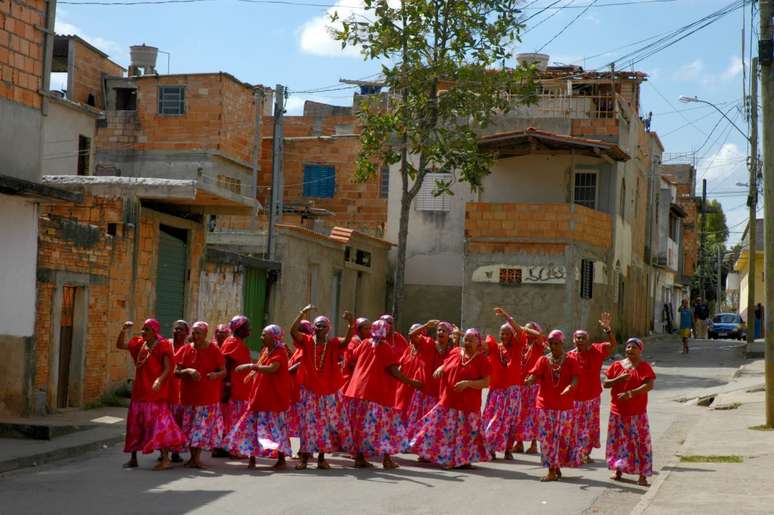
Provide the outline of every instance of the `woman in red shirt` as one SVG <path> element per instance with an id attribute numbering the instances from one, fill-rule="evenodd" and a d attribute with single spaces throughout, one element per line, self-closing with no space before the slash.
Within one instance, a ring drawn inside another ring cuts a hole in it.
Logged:
<path id="1" fill-rule="evenodd" d="M 226 340 L 231 334 L 230 328 L 225 324 L 218 324 L 215 331 L 214 335 L 215 337 L 214 342 L 220 349 Z"/>
<path id="2" fill-rule="evenodd" d="M 620 480 L 623 473 L 639 475 L 638 484 L 642 486 L 648 486 L 647 477 L 652 476 L 652 446 L 647 413 L 648 392 L 653 389 L 656 376 L 652 368 L 641 356 L 644 345 L 640 338 L 630 338 L 626 343 L 626 359 L 614 362 L 606 372 L 607 379 L 604 383 L 604 388 L 611 388 L 611 403 L 606 450 L 606 459 L 609 469 L 616 472 L 610 479 Z"/>
<path id="3" fill-rule="evenodd" d="M 161 451 L 161 459 L 153 470 L 163 470 L 170 467 L 169 450 L 183 446 L 187 439 L 175 422 L 168 407 L 168 387 L 170 382 L 173 359 L 173 353 L 169 342 L 159 335 L 160 325 L 155 319 L 149 319 L 144 322 L 140 336 L 135 336 L 125 343 L 125 332 L 133 326 L 133 322 L 125 322 L 117 338 L 116 347 L 129 351 L 135 366 L 135 378 L 132 389 L 132 395 L 127 417 L 127 427 L 124 452 L 131 452 L 131 459 L 125 464 L 126 468 L 138 467 L 137 454 L 138 450 L 147 455 L 155 450 Z"/>
<path id="4" fill-rule="evenodd" d="M 290 406 L 286 418 L 289 436 L 294 437 L 299 437 L 299 423 L 303 409 L 300 397 L 300 391 L 303 384 L 303 370 L 301 366 L 303 355 L 303 349 L 298 347 L 296 341 L 295 350 L 291 356 L 288 364 L 291 386 L 291 395 Z M 307 320 L 302 320 L 299 324 L 299 333 L 306 335 L 310 335 L 314 334 L 314 329 L 312 323 Z"/>
<path id="5" fill-rule="evenodd" d="M 487 401 L 483 415 L 485 437 L 493 460 L 496 452 L 503 452 L 506 460 L 513 460 L 511 449 L 515 442 L 521 410 L 521 388 L 522 380 L 521 357 L 524 344 L 526 329 L 518 325 L 504 309 L 499 307 L 494 309 L 496 315 L 507 320 L 500 328 L 500 343 L 491 336 L 487 338 L 485 352 L 489 360 L 492 370 Z"/>
<path id="6" fill-rule="evenodd" d="M 538 420 L 537 397 L 539 389 L 539 384 L 522 384 L 520 389 L 522 406 L 516 436 L 517 442 L 514 452 L 525 452 L 523 442 L 531 442 L 530 447 L 526 450 L 526 454 L 537 454 Z M 529 322 L 524 326 L 531 331 L 525 334 L 526 340 L 521 353 L 521 370 L 525 373 L 532 369 L 540 358 L 544 355 L 547 349 L 546 338 L 540 325 L 536 322 Z"/>
<path id="7" fill-rule="evenodd" d="M 218 347 L 207 340 L 208 325 L 204 322 L 198 321 L 193 326 L 192 343 L 187 344 L 178 351 L 175 375 L 181 379 L 181 401 L 183 412 L 181 428 L 187 436 L 191 455 L 185 466 L 202 469 L 206 468 L 201 460 L 201 449 L 209 450 L 221 447 L 223 434 L 223 420 L 220 406 L 221 392 L 221 381 L 226 372 L 224 358 Z"/>
<path id="8" fill-rule="evenodd" d="M 177 354 L 189 341 L 191 330 L 189 323 L 184 320 L 178 320 L 173 323 L 172 330 L 172 337 L 168 341 L 172 348 L 175 356 L 175 364 L 177 360 Z M 170 409 L 176 422 L 180 426 L 182 423 L 182 418 L 183 410 L 180 399 L 180 380 L 174 373 L 174 366 L 169 388 L 169 399 Z M 173 453 L 171 461 L 176 463 L 182 461 L 177 453 Z"/>
<path id="9" fill-rule="evenodd" d="M 370 337 L 372 324 L 367 318 L 362 317 L 356 319 L 355 323 L 356 329 L 356 333 L 352 338 L 343 355 L 342 364 L 342 377 L 343 383 L 340 392 L 344 393 L 349 384 L 356 365 L 356 351 L 362 341 Z"/>
<path id="10" fill-rule="evenodd" d="M 370 338 L 365 339 L 355 351 L 356 365 L 350 382 L 344 394 L 349 406 L 349 413 L 353 436 L 356 468 L 365 468 L 370 466 L 366 458 L 382 458 L 384 469 L 394 469 L 399 467 L 391 460 L 391 455 L 402 451 L 405 444 L 405 432 L 400 411 L 394 408 L 395 394 L 391 386 L 395 380 L 415 388 L 421 388 L 422 384 L 405 376 L 398 368 L 399 359 L 386 341 L 388 323 L 380 319 L 372 325 Z"/>
<path id="11" fill-rule="evenodd" d="M 239 365 L 252 363 L 252 359 L 245 340 L 251 335 L 250 321 L 246 316 L 238 315 L 231 320 L 229 327 L 231 334 L 224 342 L 220 348 L 225 360 L 226 373 L 222 386 L 221 408 L 224 422 L 224 435 L 228 435 L 235 424 L 247 410 L 252 388 L 251 383 L 244 380 L 249 371 L 236 371 Z M 228 452 L 212 453 L 217 457 L 228 457 Z"/>
<path id="12" fill-rule="evenodd" d="M 616 341 L 611 329 L 612 317 L 609 313 L 602 313 L 599 324 L 603 332 L 607 335 L 608 341 L 601 343 L 592 344 L 587 331 L 583 330 L 574 331 L 573 338 L 575 348 L 568 353 L 576 359 L 581 367 L 581 372 L 578 385 L 574 395 L 575 423 L 578 445 L 582 453 L 581 458 L 583 464 L 591 462 L 590 454 L 593 448 L 600 448 L 600 401 L 602 389 L 600 373 L 604 361 L 616 347 Z"/>
<path id="13" fill-rule="evenodd" d="M 305 335 L 299 331 L 300 322 L 315 306 L 309 305 L 300 311 L 291 328 L 291 334 L 295 343 L 303 352 L 301 367 L 304 375 L 300 395 L 303 409 L 299 423 L 300 461 L 296 466 L 297 471 L 307 469 L 309 457 L 314 453 L 318 454 L 318 469 L 331 469 L 325 458 L 325 452 L 351 452 L 353 445 L 349 419 L 340 389 L 342 382 L 340 359 L 355 332 L 355 317 L 346 310 L 343 316 L 349 325 L 345 338 L 329 337 L 331 323 L 327 317 L 319 316 L 314 320 L 315 335 Z"/>
<path id="14" fill-rule="evenodd" d="M 413 324 L 409 331 L 409 345 L 399 360 L 399 369 L 406 376 L 423 384 L 426 382 L 426 366 L 424 358 L 428 348 L 434 346 L 434 342 L 427 336 L 423 324 Z M 401 383 L 398 385 L 396 409 L 400 410 L 403 421 L 407 424 L 413 399 L 416 394 L 423 396 L 422 388 L 418 389 L 409 384 Z M 420 419 L 426 412 L 418 415 Z"/>
<path id="15" fill-rule="evenodd" d="M 291 447 L 285 419 L 285 415 L 290 405 L 290 379 L 288 371 L 288 353 L 284 343 L 284 332 L 280 326 L 272 324 L 264 328 L 262 332 L 263 349 L 257 362 L 237 365 L 236 372 L 250 374 L 242 381 L 251 384 L 251 394 L 248 409 L 235 425 L 226 440 L 228 450 L 238 455 L 250 457 L 248 468 L 253 469 L 256 464 L 256 457 L 269 457 L 277 459 L 272 469 L 282 469 L 286 467 L 285 457 L 291 454 Z"/>
<path id="16" fill-rule="evenodd" d="M 444 363 L 433 373 L 440 381 L 440 402 L 421 420 L 421 426 L 411 442 L 411 450 L 421 458 L 441 465 L 448 468 L 472 468 L 472 463 L 489 460 L 489 455 L 483 435 L 481 417 L 481 390 L 489 385 L 491 370 L 489 362 L 481 351 L 482 343 L 480 333 L 475 329 L 468 329 L 465 333 L 462 346 L 454 348 L 450 351 Z"/>
<path id="17" fill-rule="evenodd" d="M 442 363 L 450 348 L 449 337 L 452 330 L 451 324 L 432 319 L 424 324 L 414 324 L 409 331 L 409 339 L 411 347 L 406 358 L 404 373 L 423 383 L 423 388 L 415 389 L 403 386 L 401 388 L 411 394 L 410 400 L 404 411 L 407 441 L 411 441 L 421 426 L 421 420 L 438 403 L 439 380 L 432 377 L 434 372 Z M 431 337 L 427 335 L 427 331 L 436 327 L 439 343 Z M 421 365 L 421 369 L 412 374 L 413 368 Z"/>
<path id="18" fill-rule="evenodd" d="M 580 456 L 575 442 L 573 392 L 577 385 L 580 372 L 580 367 L 576 360 L 564 352 L 564 333 L 559 330 L 554 330 L 549 335 L 550 354 L 540 357 L 535 365 L 530 371 L 525 384 L 539 384 L 537 403 L 539 414 L 539 428 L 540 448 L 543 466 L 548 468 L 548 474 L 540 481 L 555 481 L 562 477 L 561 466 L 578 467 L 580 464 Z"/>

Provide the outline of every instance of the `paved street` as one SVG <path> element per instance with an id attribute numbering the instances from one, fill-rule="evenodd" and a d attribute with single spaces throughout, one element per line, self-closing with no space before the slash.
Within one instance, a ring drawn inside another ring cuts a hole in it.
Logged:
<path id="1" fill-rule="evenodd" d="M 646 489 L 631 483 L 616 484 L 610 481 L 602 460 L 604 449 L 596 450 L 592 456 L 597 463 L 582 469 L 565 471 L 565 479 L 558 483 L 544 484 L 537 481 L 543 473 L 537 457 L 518 455 L 516 461 L 487 463 L 472 471 L 445 471 L 429 466 L 418 466 L 410 455 L 401 457 L 399 470 L 386 472 L 380 469 L 362 471 L 350 468 L 351 461 L 340 457 L 330 459 L 335 469 L 324 472 L 317 471 L 270 473 L 267 460 L 258 471 L 248 473 L 240 461 L 210 460 L 211 471 L 195 472 L 180 468 L 167 472 L 151 472 L 152 458 L 141 459 L 141 469 L 128 471 L 120 467 L 125 460 L 120 445 L 70 461 L 7 475 L 0 482 L 0 514 L 35 513 L 77 514 L 92 513 L 340 513 L 355 511 L 365 513 L 470 513 L 474 511 L 511 512 L 516 508 L 525 513 L 626 513 L 639 504 Z M 733 349 L 736 342 L 695 342 L 689 356 L 679 355 L 679 341 L 653 343 L 646 347 L 646 356 L 655 366 L 658 377 L 649 410 L 654 440 L 656 470 L 667 464 L 706 409 L 677 399 L 696 397 L 726 383 L 744 361 Z M 606 424 L 608 399 L 605 395 L 603 403 L 603 432 Z"/>

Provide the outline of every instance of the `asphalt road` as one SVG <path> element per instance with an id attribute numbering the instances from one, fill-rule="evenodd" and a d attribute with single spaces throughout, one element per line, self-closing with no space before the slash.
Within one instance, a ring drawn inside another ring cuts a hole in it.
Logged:
<path id="1" fill-rule="evenodd" d="M 640 501 L 646 489 L 631 483 L 613 483 L 604 465 L 604 448 L 592 453 L 595 463 L 578 470 L 565 470 L 561 483 L 539 483 L 544 472 L 537 456 L 518 455 L 513 462 L 499 461 L 481 464 L 473 471 L 448 471 L 417 464 L 413 456 L 399 456 L 400 470 L 353 470 L 349 458 L 331 456 L 332 471 L 288 471 L 274 473 L 267 469 L 271 461 L 259 462 L 259 470 L 248 472 L 239 460 L 208 460 L 212 467 L 207 471 L 193 471 L 182 468 L 161 472 L 150 471 L 154 457 L 141 457 L 141 468 L 127 471 L 120 467 L 126 458 L 119 445 L 65 462 L 7 475 L 0 479 L 0 514 L 148 514 L 217 513 L 221 514 L 276 513 L 439 513 L 448 514 L 481 512 L 496 513 L 514 512 L 547 514 L 598 513 L 626 513 Z M 646 347 L 646 359 L 654 363 L 658 377 L 649 410 L 655 450 L 656 471 L 665 464 L 703 409 L 677 400 L 701 395 L 706 389 L 725 384 L 743 361 L 734 350 L 735 341 L 696 341 L 689 356 L 679 355 L 680 344 L 676 341 L 657 343 Z M 603 447 L 609 397 L 606 391 L 603 395 Z"/>

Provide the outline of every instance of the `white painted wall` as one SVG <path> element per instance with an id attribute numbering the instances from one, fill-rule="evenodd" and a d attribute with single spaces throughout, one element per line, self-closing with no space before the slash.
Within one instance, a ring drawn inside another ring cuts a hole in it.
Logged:
<path id="1" fill-rule="evenodd" d="M 0 194 L 0 259 L 0 334 L 14 336 L 28 337 L 33 335 L 35 318 L 36 270 L 37 254 L 37 207 L 35 203 L 19 197 Z"/>
<path id="2" fill-rule="evenodd" d="M 89 159 L 89 175 L 93 175 L 95 159 L 95 145 L 96 121 L 95 117 L 75 107 L 71 107 L 53 100 L 50 104 L 49 115 L 44 118 L 43 131 L 44 135 L 42 165 L 42 175 L 76 175 L 77 171 L 79 135 L 91 138 L 91 149 Z"/>

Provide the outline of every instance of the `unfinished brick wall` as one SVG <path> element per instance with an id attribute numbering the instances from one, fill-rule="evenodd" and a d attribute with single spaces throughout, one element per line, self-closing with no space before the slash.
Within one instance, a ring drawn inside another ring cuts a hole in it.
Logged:
<path id="1" fill-rule="evenodd" d="M 105 108 L 105 101 L 102 80 L 103 76 L 122 76 L 124 70 L 121 66 L 109 60 L 106 55 L 98 51 L 78 38 L 71 38 L 72 46 L 74 53 L 73 58 L 74 68 L 73 72 L 72 91 L 68 91 L 68 99 L 88 105 L 89 95 L 93 96 L 95 100 L 94 105 L 101 110 Z"/>
<path id="2" fill-rule="evenodd" d="M 55 272 L 68 272 L 89 275 L 89 300 L 83 395 L 84 404 L 96 400 L 108 389 L 133 377 L 134 369 L 128 353 L 115 348 L 115 339 L 124 321 L 129 320 L 134 306 L 136 333 L 144 318 L 154 317 L 155 307 L 159 225 L 175 223 L 173 218 L 148 209 L 141 210 L 136 280 L 136 290 L 132 291 L 132 276 L 135 230 L 125 223 L 124 198 L 85 195 L 84 202 L 77 204 L 67 203 L 43 206 L 39 223 L 38 287 L 36 313 L 36 363 L 35 388 L 48 390 L 49 384 L 49 350 L 56 347 L 51 342 L 56 285 L 52 280 Z M 199 285 L 204 247 L 204 228 L 194 223 L 189 233 L 189 274 L 186 318 L 198 318 Z M 115 224 L 116 236 L 108 235 L 108 224 Z M 190 225 L 190 222 L 181 221 L 180 225 Z M 163 334 L 168 334 L 169 328 L 163 328 Z"/>
<path id="3" fill-rule="evenodd" d="M 548 244 L 546 251 L 555 252 L 567 242 L 573 241 L 610 249 L 612 234 L 610 217 L 606 213 L 571 204 L 485 203 L 466 203 L 465 236 L 469 241 L 469 251 L 484 251 L 487 247 L 481 247 L 478 243 L 486 243 L 491 245 L 504 244 L 496 239 L 513 240 L 520 240 L 532 247 L 539 248 L 543 245 Z"/>
<path id="4" fill-rule="evenodd" d="M 597 119 L 572 119 L 571 136 L 584 137 L 594 139 L 603 139 L 603 137 L 612 137 L 617 139 L 619 135 L 619 120 L 616 118 L 601 118 Z"/>
<path id="5" fill-rule="evenodd" d="M 40 90 L 42 85 L 44 34 L 38 27 L 44 27 L 46 22 L 46 10 L 47 2 L 43 0 L 2 0 L 0 4 L 0 97 L 34 108 L 40 108 L 41 104 Z"/>

